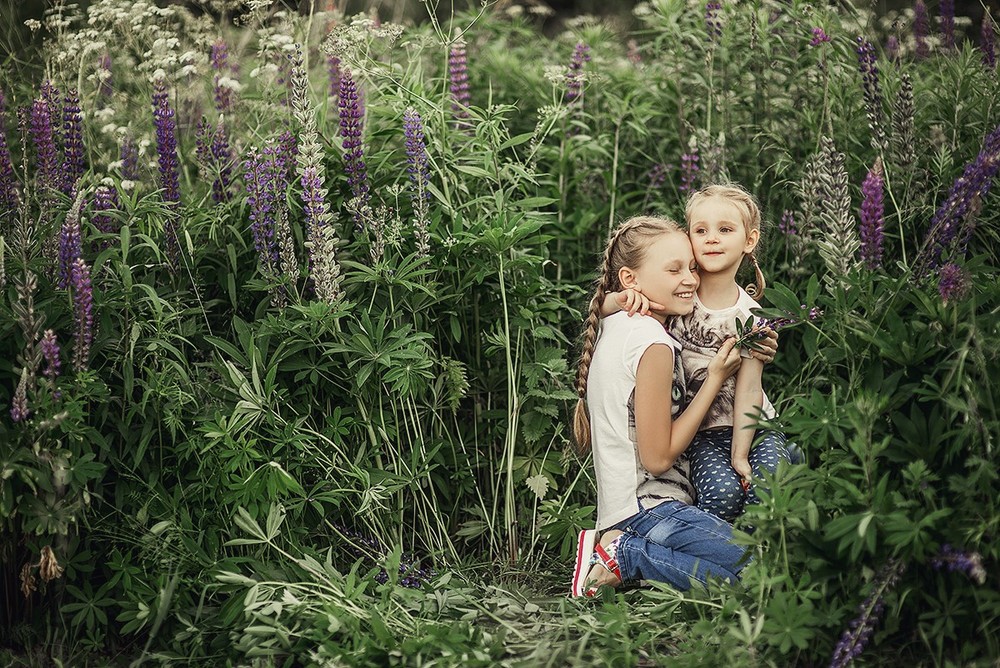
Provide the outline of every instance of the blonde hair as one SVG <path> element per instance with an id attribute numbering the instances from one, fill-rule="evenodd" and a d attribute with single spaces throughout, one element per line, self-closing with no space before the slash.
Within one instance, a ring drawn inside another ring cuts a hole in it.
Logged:
<path id="1" fill-rule="evenodd" d="M 620 225 L 610 237 L 605 249 L 582 334 L 582 350 L 579 362 L 576 387 L 578 397 L 573 420 L 573 436 L 581 455 L 591 448 L 590 420 L 586 404 L 586 395 L 589 370 L 595 348 L 602 305 L 607 293 L 622 290 L 618 274 L 622 267 L 638 268 L 645 259 L 646 251 L 653 240 L 666 233 L 683 233 L 682 228 L 672 220 L 646 216 L 632 217 Z"/>
<path id="2" fill-rule="evenodd" d="M 750 296 L 756 298 L 762 295 L 766 287 L 766 281 L 759 265 L 756 252 L 760 244 L 760 237 L 763 233 L 762 226 L 762 218 L 760 208 L 755 198 L 739 184 L 714 184 L 702 188 L 690 194 L 685 207 L 686 222 L 690 225 L 692 210 L 703 201 L 716 197 L 722 198 L 731 203 L 739 210 L 748 235 L 751 230 L 757 230 L 759 234 L 757 247 L 750 254 L 750 261 L 754 267 L 756 282 L 746 285 L 745 290 Z"/>

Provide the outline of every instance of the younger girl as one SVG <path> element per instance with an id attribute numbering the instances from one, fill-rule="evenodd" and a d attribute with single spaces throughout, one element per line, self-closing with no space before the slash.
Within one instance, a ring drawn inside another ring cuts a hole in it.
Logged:
<path id="1" fill-rule="evenodd" d="M 572 590 L 574 595 L 592 595 L 600 585 L 648 579 L 666 582 L 686 591 L 692 578 L 704 583 L 709 575 L 735 580 L 743 566 L 744 550 L 731 542 L 731 525 L 691 505 L 693 493 L 685 451 L 723 382 L 735 372 L 741 361 L 733 338 L 726 341 L 705 367 L 700 389 L 686 406 L 683 370 L 676 359 L 681 347 L 662 327 L 668 316 L 690 313 L 699 281 L 689 240 L 674 222 L 641 216 L 623 223 L 609 240 L 586 322 L 577 385 L 579 399 L 574 418 L 574 436 L 582 452 L 592 446 L 598 491 L 597 528 L 603 533 L 599 544 L 594 545 L 595 531 L 581 532 Z M 609 291 L 637 290 L 658 304 L 651 318 L 631 318 L 624 312 L 600 319 L 600 309 Z"/>
<path id="2" fill-rule="evenodd" d="M 755 199 L 741 187 L 733 185 L 711 185 L 692 194 L 685 207 L 688 230 L 701 281 L 691 311 L 668 322 L 668 329 L 683 345 L 682 359 L 689 395 L 694 394 L 705 380 L 708 366 L 720 344 L 736 332 L 736 320 L 745 321 L 759 304 L 752 298 L 763 291 L 765 283 L 755 255 L 761 232 L 761 214 Z M 750 483 L 753 476 L 760 477 L 763 472 L 774 473 L 780 460 L 788 460 L 784 435 L 773 431 L 754 431 L 758 419 L 775 417 L 774 409 L 763 393 L 761 382 L 763 362 L 743 351 L 744 359 L 736 378 L 725 383 L 707 413 L 690 447 L 692 479 L 696 488 L 698 507 L 730 521 L 742 512 L 745 492 L 749 503 L 758 502 Z M 744 289 L 735 282 L 736 274 L 746 258 L 754 266 L 758 285 Z M 605 301 L 605 312 L 613 312 L 621 302 L 634 311 L 633 296 L 614 295 Z M 756 435 L 761 440 L 752 447 Z"/>

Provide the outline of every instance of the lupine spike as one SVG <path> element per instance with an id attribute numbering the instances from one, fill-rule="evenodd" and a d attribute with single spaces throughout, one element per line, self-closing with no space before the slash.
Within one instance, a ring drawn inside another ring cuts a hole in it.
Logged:
<path id="1" fill-rule="evenodd" d="M 50 384 L 54 384 L 57 377 L 59 376 L 61 363 L 60 360 L 60 350 L 56 335 L 52 329 L 47 329 L 44 333 L 40 341 L 39 345 L 43 358 L 46 363 L 46 367 L 43 371 L 43 375 L 49 380 Z"/>
<path id="2" fill-rule="evenodd" d="M 882 100 L 876 56 L 873 44 L 863 37 L 857 37 L 857 52 L 859 60 L 859 68 L 863 78 L 863 87 L 866 112 L 872 134 L 871 142 L 874 149 L 881 154 L 887 146 L 883 120 Z"/>
<path id="3" fill-rule="evenodd" d="M 139 178 L 139 151 L 138 146 L 135 141 L 131 136 L 126 136 L 123 140 L 120 149 L 120 159 L 122 164 L 121 171 L 122 180 L 135 181 Z"/>
<path id="4" fill-rule="evenodd" d="M 932 219 L 928 233 L 916 262 L 918 276 L 925 276 L 927 272 L 940 266 L 947 251 L 953 250 L 960 256 L 964 256 L 966 243 L 971 234 L 979 204 L 989 192 L 994 178 L 1000 173 L 1000 125 L 985 139 L 981 150 L 975 159 L 966 164 L 962 175 L 953 184 L 945 201 L 939 206 Z"/>
<path id="5" fill-rule="evenodd" d="M 2 89 L 0 89 L 0 229 L 4 229 L 5 219 L 16 211 L 20 202 L 19 187 L 12 161 L 7 140 L 5 116 L 6 116 L 6 101 Z"/>
<path id="6" fill-rule="evenodd" d="M 73 368 L 78 372 L 84 371 L 88 365 L 90 349 L 93 338 L 93 298 L 90 268 L 82 258 L 77 258 L 72 265 L 71 284 L 74 312 L 75 330 L 75 345 L 73 357 Z"/>
<path id="7" fill-rule="evenodd" d="M 590 62 L 590 46 L 582 42 L 578 42 L 575 48 L 566 77 L 566 91 L 565 98 L 568 105 L 582 99 L 583 91 L 584 75 L 583 70 L 585 63 Z"/>
<path id="8" fill-rule="evenodd" d="M 92 216 L 91 220 L 97 230 L 104 234 L 113 234 L 117 232 L 115 218 L 108 212 L 119 209 L 119 203 L 116 186 L 111 185 L 101 185 L 95 189 L 91 203 Z M 104 249 L 110 247 L 112 242 L 106 239 L 101 241 L 100 248 Z"/>
<path id="9" fill-rule="evenodd" d="M 362 206 L 368 202 L 369 194 L 369 187 L 362 140 L 363 130 L 363 122 L 362 113 L 358 103 L 358 93 L 356 84 L 350 71 L 346 70 L 342 72 L 340 95 L 338 101 L 340 116 L 340 133 L 343 138 L 345 169 L 352 192 Z"/>
<path id="10" fill-rule="evenodd" d="M 411 191 L 411 199 L 414 209 L 414 230 L 417 243 L 417 251 L 420 256 L 426 256 L 429 251 L 428 214 L 429 192 L 427 188 L 430 174 L 428 158 L 424 141 L 423 124 L 421 117 L 413 108 L 407 108 L 404 113 L 404 137 Z"/>
<path id="11" fill-rule="evenodd" d="M 234 103 L 236 90 L 238 86 L 233 76 L 238 73 L 238 68 L 234 62 L 230 64 L 228 46 L 224 39 L 219 38 L 211 45 L 210 56 L 210 64 L 215 73 L 213 79 L 213 96 L 216 109 L 222 114 L 231 111 Z"/>
<path id="12" fill-rule="evenodd" d="M 37 183 L 40 190 L 56 189 L 59 185 L 58 180 L 59 171 L 58 158 L 52 121 L 52 107 L 43 95 L 33 101 L 30 114 L 30 131 L 37 158 Z"/>
<path id="13" fill-rule="evenodd" d="M 989 69 L 993 71 L 996 67 L 995 42 L 995 25 L 990 13 L 986 12 L 983 17 L 981 29 L 981 42 L 982 58 L 983 64 Z"/>
<path id="14" fill-rule="evenodd" d="M 164 218 L 164 236 L 167 256 L 171 267 L 176 267 L 179 257 L 180 249 L 175 222 L 176 213 L 180 206 L 179 167 L 177 148 L 175 114 L 170 104 L 165 80 L 162 76 L 156 78 L 154 85 L 153 104 L 160 179 L 164 199 L 173 213 Z"/>
<path id="15" fill-rule="evenodd" d="M 861 244 L 851 207 L 848 176 L 845 167 L 845 156 L 837 150 L 832 138 L 822 137 L 820 143 L 821 148 L 817 161 L 817 171 L 820 196 L 818 217 L 823 227 L 821 236 L 817 243 L 817 248 L 827 267 L 828 273 L 825 279 L 830 286 L 838 284 L 846 288 L 850 286 L 848 277 L 857 264 L 856 254 Z"/>
<path id="16" fill-rule="evenodd" d="M 463 37 L 457 37 L 450 48 L 448 64 L 449 76 L 449 87 L 452 103 L 451 107 L 453 117 L 457 120 L 458 128 L 469 128 L 468 120 L 470 116 L 468 109 L 471 97 L 469 91 L 466 42 Z"/>
<path id="17" fill-rule="evenodd" d="M 81 190 L 74 195 L 74 202 L 65 219 L 60 231 L 59 248 L 59 271 L 57 286 L 61 289 L 65 289 L 69 286 L 73 263 L 82 256 L 82 243 L 80 223 L 80 212 L 83 205 L 84 196 Z"/>
<path id="18" fill-rule="evenodd" d="M 681 183 L 678 189 L 682 192 L 689 192 L 694 190 L 698 179 L 699 167 L 699 156 L 697 146 L 690 146 L 689 152 L 681 155 Z"/>
<path id="19" fill-rule="evenodd" d="M 875 270 L 881 267 L 884 235 L 884 203 L 883 194 L 884 184 L 881 159 L 877 159 L 875 164 L 868 173 L 862 185 L 862 201 L 860 216 L 861 258 L 869 270 Z"/>
<path id="20" fill-rule="evenodd" d="M 98 95 L 106 100 L 111 98 L 113 94 L 112 60 L 109 52 L 105 51 L 100 57 L 98 63 L 98 71 L 97 73 L 99 82 Z"/>
<path id="21" fill-rule="evenodd" d="M 722 2 L 710 1 L 706 3 L 705 15 L 706 25 L 706 31 L 710 42 L 717 43 L 721 39 L 723 32 L 722 24 L 719 15 L 722 9 Z"/>
<path id="22" fill-rule="evenodd" d="M 955 34 L 955 7 L 954 0 L 941 0 L 939 5 L 940 17 L 940 25 L 942 33 L 943 43 L 944 48 L 949 51 L 953 51 L 956 47 Z"/>
<path id="23" fill-rule="evenodd" d="M 83 175 L 85 170 L 83 136 L 83 121 L 80 108 L 79 95 L 75 89 L 70 89 L 65 96 L 63 111 L 63 139 L 64 151 L 62 191 L 70 196 L 76 183 Z"/>
<path id="24" fill-rule="evenodd" d="M 914 11 L 915 14 L 913 26 L 916 45 L 916 56 L 921 59 L 928 57 L 930 52 L 927 40 L 930 30 L 930 25 L 927 7 L 923 0 L 916 0 Z"/>
<path id="25" fill-rule="evenodd" d="M 904 71 L 900 76 L 900 86 L 892 108 L 892 127 L 891 154 L 896 166 L 906 170 L 913 166 L 916 161 L 916 153 L 914 141 L 914 124 L 915 110 L 912 81 L 909 73 Z"/>
<path id="26" fill-rule="evenodd" d="M 881 568 L 872 581 L 872 591 L 858 608 L 859 616 L 849 624 L 849 628 L 844 631 L 834 650 L 829 668 L 844 668 L 861 654 L 874 632 L 875 625 L 879 622 L 885 607 L 885 595 L 896 585 L 906 565 L 900 561 L 890 560 Z"/>
<path id="27" fill-rule="evenodd" d="M 824 43 L 828 43 L 832 40 L 825 32 L 822 27 L 814 27 L 812 30 L 812 37 L 809 44 L 813 47 L 817 47 Z"/>
<path id="28" fill-rule="evenodd" d="M 11 403 L 10 413 L 12 421 L 16 423 L 26 420 L 31 414 L 27 399 L 28 373 L 28 368 L 22 368 L 20 378 L 15 390 Z"/>
<path id="29" fill-rule="evenodd" d="M 951 572 L 960 572 L 964 574 L 975 583 L 981 585 L 985 583 L 987 574 L 982 562 L 982 556 L 977 552 L 967 552 L 955 548 L 948 544 L 943 544 L 931 563 L 936 570 L 946 569 Z M 946 268 L 950 266 L 955 267 L 947 264 Z"/>

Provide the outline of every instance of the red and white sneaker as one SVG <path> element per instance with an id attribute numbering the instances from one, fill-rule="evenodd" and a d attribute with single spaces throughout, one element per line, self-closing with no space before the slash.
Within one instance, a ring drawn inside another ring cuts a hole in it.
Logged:
<path id="1" fill-rule="evenodd" d="M 572 582 L 571 597 L 585 596 L 587 592 L 585 588 L 587 578 L 593 559 L 597 537 L 597 530 L 583 530 L 579 533 L 575 567 Z"/>

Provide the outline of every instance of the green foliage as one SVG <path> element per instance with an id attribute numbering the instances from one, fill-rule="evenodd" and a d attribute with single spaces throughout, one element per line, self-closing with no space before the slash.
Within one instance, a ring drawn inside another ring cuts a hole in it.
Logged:
<path id="1" fill-rule="evenodd" d="M 944 299 L 933 276 L 914 275 L 932 216 L 999 120 L 1000 86 L 972 47 L 917 60 L 908 41 L 899 61 L 878 58 L 890 150 L 872 149 L 854 46 L 856 35 L 885 36 L 866 13 L 794 3 L 725 3 L 721 38 L 707 38 L 702 3 L 662 0 L 641 4 L 631 36 L 584 17 L 545 38 L 532 17 L 489 8 L 395 31 L 364 19 L 251 11 L 238 29 L 224 16 L 195 16 L 177 6 L 119 21 L 134 3 L 103 0 L 82 15 L 53 22 L 38 58 L 61 90 L 80 85 L 87 169 L 79 185 L 89 199 L 99 183 L 114 184 L 121 200 L 108 231 L 85 207 L 82 253 L 93 275 L 95 335 L 86 369 L 71 370 L 75 324 L 71 291 L 57 287 L 58 234 L 72 202 L 41 182 L 35 145 L 4 115 L 21 205 L 0 210 L 0 380 L 0 550 L 4 583 L 0 643 L 76 665 L 112 655 L 185 665 L 813 665 L 825 663 L 867 594 L 885 592 L 885 612 L 863 657 L 869 664 L 972 665 L 1000 658 L 998 415 L 1000 327 L 996 194 L 972 204 L 967 253 L 953 253 L 970 283 L 964 294 Z M 682 154 L 700 154 L 699 182 L 738 180 L 760 198 L 765 220 L 763 265 L 770 282 L 761 316 L 794 319 L 764 380 L 785 432 L 806 454 L 807 465 L 783 468 L 739 524 L 754 558 L 741 585 L 682 594 L 660 584 L 580 602 L 564 598 L 576 533 L 593 522 L 595 490 L 589 464 L 572 453 L 567 430 L 581 312 L 606 235 L 619 219 L 645 212 L 683 218 Z M 301 131 L 286 102 L 284 42 L 304 43 L 336 247 L 313 259 L 299 178 L 290 178 L 274 206 L 287 216 L 295 259 L 288 275 L 276 276 L 258 256 L 241 160 L 286 129 Z M 883 268 L 830 276 L 817 248 L 830 232 L 811 171 L 824 136 L 843 154 L 854 208 L 865 172 L 881 158 L 887 185 Z M 361 213 L 353 199 L 321 42 L 333 17 L 340 66 L 362 83 L 370 212 Z M 129 180 L 118 165 L 121 136 L 150 142 L 142 160 L 155 159 L 149 76 L 164 69 L 178 123 L 181 205 L 166 204 L 156 169 L 142 164 Z M 210 197 L 220 166 L 199 164 L 195 127 L 201 113 L 225 126 L 237 154 L 229 200 Z M 429 174 L 425 215 L 411 195 L 402 117 L 409 106 L 422 115 Z M 218 36 L 229 41 L 242 89 L 231 112 L 214 111 L 208 53 Z M 469 59 L 469 119 L 454 118 L 446 57 L 457 29 L 463 32 Z M 934 564 L 945 544 L 980 555 L 988 573 L 984 584 Z M 312 291 L 317 263 L 334 261 L 341 273 L 343 297 L 329 304 Z M 566 101 L 567 68 L 578 41 L 590 46 L 581 97 Z M 62 375 L 45 377 L 39 337 L 51 327 L 62 349 Z M 4 85 L 9 108 L 24 108 L 38 96 L 39 80 Z M 113 96 L 100 94 L 95 33 L 112 56 Z M 876 574 L 889 561 L 906 566 L 898 583 L 883 587 Z M 164 230 L 172 219 L 179 232 L 179 262 L 170 264 Z M 797 220 L 796 236 L 766 228 L 787 210 Z M 22 376 L 30 417 L 10 419 Z M 899 98 L 912 81 L 912 137 Z M 821 25 L 833 41 L 810 46 L 811 27 Z"/>

